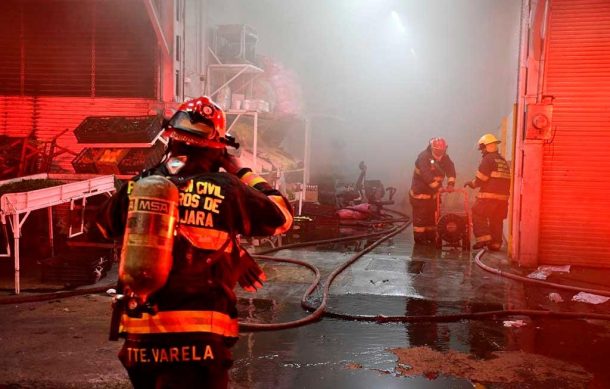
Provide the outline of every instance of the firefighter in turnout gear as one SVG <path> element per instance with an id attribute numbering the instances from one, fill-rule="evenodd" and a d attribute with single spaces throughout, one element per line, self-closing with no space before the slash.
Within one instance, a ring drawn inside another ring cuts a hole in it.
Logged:
<path id="1" fill-rule="evenodd" d="M 507 216 L 510 191 L 511 175 L 509 166 L 505 159 L 499 154 L 498 147 L 499 141 L 493 134 L 485 134 L 478 140 L 479 148 L 482 154 L 482 159 L 475 177 L 472 181 L 467 182 L 463 187 L 480 188 L 475 202 L 472 208 L 473 233 L 476 239 L 472 249 L 479 249 L 487 246 L 491 250 L 500 250 L 503 240 L 503 221 Z"/>
<path id="2" fill-rule="evenodd" d="M 134 388 L 226 388 L 228 384 L 228 370 L 232 363 L 230 349 L 238 339 L 238 326 L 235 287 L 238 282 L 245 290 L 255 290 L 265 279 L 264 274 L 246 250 L 239 246 L 238 236 L 269 236 L 283 233 L 290 228 L 293 220 L 292 209 L 285 197 L 249 168 L 242 167 L 239 160 L 227 152 L 226 145 L 234 142 L 225 132 L 225 113 L 206 96 L 183 103 L 176 113 L 165 125 L 165 136 L 169 139 L 167 151 L 160 163 L 130 180 L 102 206 L 97 225 L 108 238 L 121 239 L 125 235 L 119 275 L 118 296 L 126 298 L 139 287 L 137 279 L 140 273 L 162 280 L 160 287 L 152 288 L 145 300 L 130 299 L 128 304 L 115 303 L 115 314 L 121 306 L 117 320 L 118 336 L 126 339 L 118 357 L 126 368 Z M 168 275 L 164 275 L 167 262 L 150 261 L 151 251 L 138 251 L 140 246 L 152 247 L 166 245 L 172 233 L 173 237 Z M 170 200 L 158 198 L 163 190 L 147 192 L 147 185 L 168 187 L 167 193 L 175 193 L 177 211 L 172 216 Z M 151 177 L 157 177 L 156 182 L 139 185 Z M 157 219 L 147 217 L 156 212 L 161 214 Z"/>
<path id="3" fill-rule="evenodd" d="M 454 164 L 447 153 L 447 144 L 444 138 L 432 138 L 428 146 L 424 151 L 420 153 L 415 163 L 415 165 L 410 192 L 410 202 L 412 206 L 412 211 L 414 238 L 415 244 L 434 244 L 436 237 L 436 223 L 435 219 L 436 203 L 436 198 L 446 176 L 447 182 L 446 190 L 452 191 L 455 184 L 456 174 Z"/>

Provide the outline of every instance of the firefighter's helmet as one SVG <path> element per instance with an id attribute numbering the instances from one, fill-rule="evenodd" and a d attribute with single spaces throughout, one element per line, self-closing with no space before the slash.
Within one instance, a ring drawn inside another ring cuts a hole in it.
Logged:
<path id="1" fill-rule="evenodd" d="M 226 116 L 222 109 L 209 98 L 204 96 L 195 99 L 189 100 L 180 105 L 177 111 L 168 121 L 165 128 L 169 137 L 177 141 L 192 144 L 196 146 L 206 147 L 221 148 L 225 146 L 226 134 Z"/>
<path id="2" fill-rule="evenodd" d="M 436 137 L 431 139 L 429 143 L 433 156 L 438 159 L 442 158 L 445 154 L 448 147 L 447 143 L 445 139 L 441 137 Z"/>
<path id="3" fill-rule="evenodd" d="M 493 134 L 489 134 L 489 133 L 484 135 L 479 139 L 478 144 L 486 145 L 494 143 L 500 143 L 501 141 L 496 138 Z"/>
<path id="4" fill-rule="evenodd" d="M 485 134 L 479 139 L 478 143 L 480 151 L 481 150 L 492 151 L 497 150 L 497 144 L 501 143 L 501 141 L 496 138 L 493 134 L 487 133 L 489 134 Z"/>

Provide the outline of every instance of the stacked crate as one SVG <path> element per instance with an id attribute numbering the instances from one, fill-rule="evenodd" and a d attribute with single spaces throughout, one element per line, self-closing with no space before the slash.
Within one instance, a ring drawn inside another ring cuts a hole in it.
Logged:
<path id="1" fill-rule="evenodd" d="M 74 133 L 79 143 L 87 146 L 73 159 L 72 164 L 76 173 L 128 175 L 134 175 L 155 165 L 163 156 L 165 149 L 164 143 L 159 140 L 159 135 L 162 130 L 163 119 L 161 115 L 152 116 L 88 117 L 75 129 Z M 115 143 L 118 147 L 107 147 Z"/>

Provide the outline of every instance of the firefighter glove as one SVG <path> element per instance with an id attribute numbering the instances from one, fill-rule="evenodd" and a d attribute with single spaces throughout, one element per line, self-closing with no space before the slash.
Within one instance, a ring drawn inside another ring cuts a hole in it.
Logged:
<path id="1" fill-rule="evenodd" d="M 240 247 L 240 274 L 238 280 L 239 285 L 247 292 L 255 292 L 258 288 L 262 288 L 264 280 L 266 282 L 266 277 L 263 271 L 247 251 Z"/>
<path id="2" fill-rule="evenodd" d="M 469 181 L 464 184 L 465 189 L 467 187 L 469 187 L 473 189 L 475 188 L 475 185 L 473 181 Z"/>
<path id="3" fill-rule="evenodd" d="M 232 155 L 227 152 L 225 152 L 225 153 L 222 160 L 222 166 L 225 170 L 226 171 L 231 174 L 237 174 L 243 167 L 239 158 L 234 155 Z"/>

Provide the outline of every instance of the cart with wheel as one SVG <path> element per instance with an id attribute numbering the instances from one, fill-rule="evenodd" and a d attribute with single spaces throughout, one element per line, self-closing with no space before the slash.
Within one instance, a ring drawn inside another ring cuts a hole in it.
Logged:
<path id="1" fill-rule="evenodd" d="M 470 250 L 470 241 L 472 225 L 469 202 L 469 196 L 467 191 L 463 189 L 455 189 L 451 192 L 441 188 L 437 197 L 435 220 L 437 230 L 435 246 L 441 249 L 446 246 L 450 247 L 459 248 L 463 250 Z M 463 209 L 446 207 L 442 204 L 449 201 L 442 201 L 444 196 L 446 198 L 450 196 L 463 196 Z"/>

